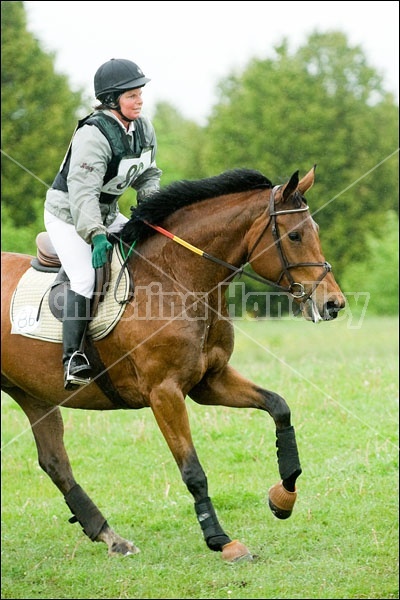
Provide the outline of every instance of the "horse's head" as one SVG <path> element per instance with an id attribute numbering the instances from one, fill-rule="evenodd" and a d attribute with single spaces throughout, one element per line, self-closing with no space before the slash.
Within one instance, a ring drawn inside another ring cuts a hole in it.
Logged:
<path id="1" fill-rule="evenodd" d="M 269 197 L 269 206 L 262 216 L 257 219 L 247 236 L 248 250 L 248 259 L 255 272 L 272 282 L 274 286 L 288 293 L 300 306 L 304 317 L 314 322 L 335 319 L 337 314 L 345 305 L 345 299 L 322 252 L 317 226 L 310 213 L 304 195 L 314 183 L 315 165 L 300 181 L 296 171 L 285 185 L 275 186 L 271 191 Z"/>

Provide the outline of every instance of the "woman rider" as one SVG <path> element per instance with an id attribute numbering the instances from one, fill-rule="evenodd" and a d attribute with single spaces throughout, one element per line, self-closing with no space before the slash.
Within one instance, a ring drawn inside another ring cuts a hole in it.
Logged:
<path id="1" fill-rule="evenodd" d="M 135 63 L 126 59 L 112 59 L 99 67 L 94 77 L 95 96 L 101 103 L 91 114 L 78 122 L 69 147 L 59 171 L 46 195 L 44 221 L 51 240 L 70 282 L 65 298 L 63 322 L 63 346 L 64 388 L 73 389 L 90 381 L 91 369 L 88 359 L 81 350 L 90 314 L 90 302 L 94 292 L 95 280 L 95 269 L 100 268 L 107 262 L 108 251 L 112 246 L 106 235 L 119 231 L 128 219 L 119 212 L 118 198 L 129 186 L 136 190 L 138 203 L 159 188 L 162 171 L 156 165 L 157 142 L 152 122 L 141 115 L 143 86 L 150 81 Z"/>

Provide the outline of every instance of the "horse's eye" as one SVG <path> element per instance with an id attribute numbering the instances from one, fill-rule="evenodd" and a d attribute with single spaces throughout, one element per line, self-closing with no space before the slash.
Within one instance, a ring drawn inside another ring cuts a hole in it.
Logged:
<path id="1" fill-rule="evenodd" d="M 301 237 L 299 233 L 295 231 L 288 233 L 288 236 L 291 241 L 301 241 Z"/>

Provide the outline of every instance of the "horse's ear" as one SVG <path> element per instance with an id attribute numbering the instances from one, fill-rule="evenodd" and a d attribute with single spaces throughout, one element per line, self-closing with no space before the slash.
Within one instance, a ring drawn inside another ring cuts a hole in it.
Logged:
<path id="1" fill-rule="evenodd" d="M 316 163 L 311 170 L 299 181 L 297 190 L 303 195 L 311 188 L 314 182 Z"/>
<path id="2" fill-rule="evenodd" d="M 290 195 L 294 193 L 294 192 L 297 188 L 299 181 L 298 176 L 300 171 L 296 171 L 282 189 L 282 198 L 284 202 L 290 197 Z"/>
<path id="3" fill-rule="evenodd" d="M 299 181 L 299 171 L 295 172 L 287 183 L 282 189 L 282 198 L 284 202 L 288 200 L 291 195 L 296 191 L 299 191 L 301 195 L 304 195 L 312 186 L 314 182 L 314 177 L 316 166 L 315 164 L 312 169 Z"/>

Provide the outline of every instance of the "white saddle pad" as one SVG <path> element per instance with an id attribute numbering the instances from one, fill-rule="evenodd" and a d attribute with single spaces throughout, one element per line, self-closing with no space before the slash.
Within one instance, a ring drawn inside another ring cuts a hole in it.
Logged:
<path id="1" fill-rule="evenodd" d="M 30 267 L 21 278 L 11 300 L 10 315 L 12 327 L 12 333 L 56 343 L 62 343 L 62 324 L 52 313 L 49 307 L 48 299 L 51 285 L 56 278 L 56 274 L 40 272 Z M 121 317 L 125 309 L 125 303 L 119 304 L 128 298 L 129 292 L 129 275 L 125 268 L 116 290 L 116 284 L 123 262 L 119 249 L 115 245 L 112 259 L 110 284 L 104 300 L 99 302 L 96 315 L 89 324 L 88 333 L 94 340 L 102 339 L 113 329 Z"/>

